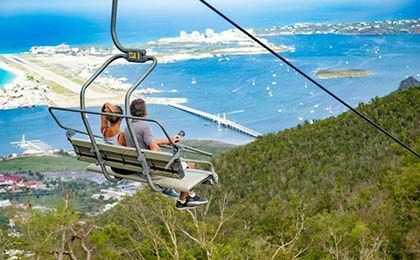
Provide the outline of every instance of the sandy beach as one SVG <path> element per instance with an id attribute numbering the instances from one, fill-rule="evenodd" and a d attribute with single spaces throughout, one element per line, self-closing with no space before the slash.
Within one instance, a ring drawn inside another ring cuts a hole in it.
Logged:
<path id="1" fill-rule="evenodd" d="M 15 75 L 17 79 L 18 78 L 24 76 L 24 73 L 21 71 L 12 66 L 7 63 L 4 62 L 0 60 L 0 69 L 2 69 L 11 73 Z"/>

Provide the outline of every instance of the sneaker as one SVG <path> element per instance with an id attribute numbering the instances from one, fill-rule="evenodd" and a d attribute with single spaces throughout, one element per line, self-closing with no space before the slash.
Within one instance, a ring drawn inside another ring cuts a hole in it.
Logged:
<path id="1" fill-rule="evenodd" d="M 165 196 L 170 197 L 168 198 L 176 199 L 178 198 L 180 194 L 173 189 L 169 188 L 165 188 L 162 192 Z"/>
<path id="2" fill-rule="evenodd" d="M 176 209 L 179 210 L 186 210 L 194 208 L 194 206 L 189 206 L 187 205 L 187 201 L 183 202 L 182 202 L 178 200 L 177 199 L 176 205 Z"/>
<path id="3" fill-rule="evenodd" d="M 187 205 L 190 206 L 195 206 L 202 205 L 208 203 L 208 200 L 206 198 L 202 198 L 197 195 L 193 196 L 188 196 L 186 202 Z"/>

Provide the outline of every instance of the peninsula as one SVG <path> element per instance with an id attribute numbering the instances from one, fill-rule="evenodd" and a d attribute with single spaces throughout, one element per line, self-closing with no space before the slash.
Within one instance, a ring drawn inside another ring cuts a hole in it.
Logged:
<path id="1" fill-rule="evenodd" d="M 17 76 L 13 83 L 6 84 L 0 91 L 0 109 L 9 109 L 42 105 L 51 105 L 65 107 L 77 107 L 79 103 L 79 92 L 83 84 L 100 66 L 110 56 L 119 52 L 115 47 L 76 47 L 63 44 L 56 46 L 34 46 L 26 53 L 0 55 L 0 67 L 13 73 Z M 207 28 L 203 33 L 195 31 L 188 33 L 182 30 L 178 37 L 157 40 L 138 47 L 145 48 L 149 54 L 156 56 L 160 63 L 167 63 L 193 59 L 216 58 L 232 55 L 253 55 L 265 53 L 265 50 L 243 35 L 237 30 L 229 30 L 218 32 Z M 87 106 L 99 106 L 105 101 L 120 104 L 124 102 L 125 91 L 132 85 L 125 77 L 115 78 L 107 70 L 97 79 L 87 93 Z M 167 97 L 153 97 L 154 94 L 164 92 L 160 90 L 144 86 L 145 87 L 134 94 L 145 98 L 149 103 L 162 104 L 181 104 L 187 102 L 186 98 L 178 97 L 176 89 L 170 90 Z M 275 45 L 262 38 L 265 43 L 278 52 L 294 51 L 294 47 L 282 45 Z M 121 66 L 128 63 L 120 61 L 113 64 Z"/>
<path id="2" fill-rule="evenodd" d="M 9 109 L 42 105 L 55 105 L 65 107 L 78 107 L 80 89 L 83 84 L 108 57 L 119 51 L 112 47 L 78 47 L 61 44 L 57 46 L 34 46 L 26 53 L 0 55 L 0 67 L 15 74 L 16 78 L 13 83 L 6 84 L 0 91 L 0 109 Z M 267 52 L 239 31 L 235 29 L 216 32 L 212 29 L 207 29 L 203 32 L 194 31 L 190 33 L 182 30 L 177 37 L 158 39 L 136 47 L 145 48 L 149 54 L 156 56 L 160 63 L 168 63 L 193 59 L 216 58 L 220 61 L 230 60 L 225 56 L 238 55 L 259 55 Z M 351 35 L 415 34 L 420 34 L 420 19 L 405 19 L 350 23 L 297 23 L 293 25 L 263 29 L 247 29 L 248 32 L 256 36 L 276 52 L 295 52 L 295 47 L 272 43 L 261 37 L 281 35 L 336 34 Z M 87 101 L 87 106 L 100 106 L 105 100 L 115 103 L 123 103 L 123 98 L 125 91 L 130 85 L 125 77 L 115 78 L 106 72 L 98 78 L 88 92 Z M 150 103 L 157 103 L 161 104 L 174 103 L 179 104 L 187 102 L 185 98 L 176 96 L 177 90 L 168 91 L 168 97 L 154 97 L 153 95 L 163 91 L 145 86 L 146 88 L 136 94 L 145 98 Z M 357 77 L 366 77 L 371 75 L 370 71 L 353 69 L 337 70 L 318 70 L 315 75 L 322 79 Z M 127 63 L 120 62 L 116 65 L 122 65 Z"/>

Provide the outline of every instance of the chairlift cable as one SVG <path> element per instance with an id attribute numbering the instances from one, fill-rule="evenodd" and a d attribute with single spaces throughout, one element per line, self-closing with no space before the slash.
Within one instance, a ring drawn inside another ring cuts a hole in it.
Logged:
<path id="1" fill-rule="evenodd" d="M 387 136 L 418 158 L 420 158 L 420 155 L 415 151 L 396 137 L 365 115 L 358 111 L 336 95 L 319 83 L 314 79 L 283 57 L 261 41 L 256 37 L 247 31 L 241 26 L 216 8 L 204 0 L 197 0 L 199 1 L 225 20 L 246 35 L 265 49 L 297 72 L 302 76 L 311 82 L 319 88 L 335 99 L 368 123 Z"/>

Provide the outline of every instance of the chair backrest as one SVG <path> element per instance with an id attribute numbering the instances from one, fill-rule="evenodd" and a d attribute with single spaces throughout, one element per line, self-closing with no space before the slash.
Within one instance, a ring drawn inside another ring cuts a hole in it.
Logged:
<path id="1" fill-rule="evenodd" d="M 142 173 L 143 169 L 141 163 L 138 159 L 137 153 L 135 148 L 121 146 L 102 143 L 98 143 L 98 147 L 105 164 L 113 168 L 121 169 L 131 171 Z M 165 167 L 172 158 L 174 156 L 170 153 L 147 150 L 141 149 L 145 157 L 150 170 L 150 175 L 155 175 L 181 179 L 184 177 L 184 171 L 182 166 L 180 160 L 176 160 L 167 170 Z M 79 159 L 80 160 L 92 163 L 96 163 L 96 156 L 92 144 L 89 140 L 85 140 L 74 138 L 69 138 Z"/>

